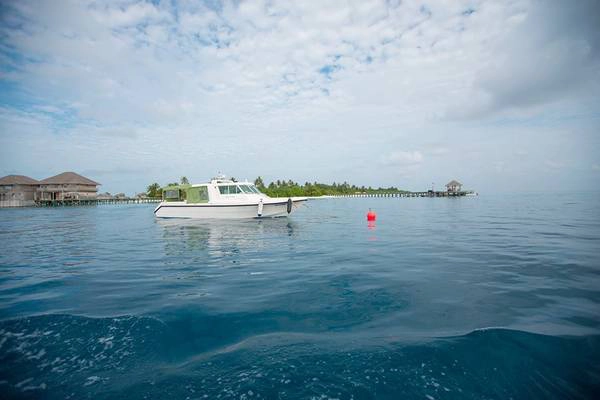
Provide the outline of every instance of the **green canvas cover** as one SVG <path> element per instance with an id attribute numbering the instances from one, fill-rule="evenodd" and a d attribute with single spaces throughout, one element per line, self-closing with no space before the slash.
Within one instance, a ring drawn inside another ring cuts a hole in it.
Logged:
<path id="1" fill-rule="evenodd" d="M 200 187 L 191 187 L 187 189 L 187 203 L 208 203 L 208 191 L 206 186 L 202 186 Z"/>

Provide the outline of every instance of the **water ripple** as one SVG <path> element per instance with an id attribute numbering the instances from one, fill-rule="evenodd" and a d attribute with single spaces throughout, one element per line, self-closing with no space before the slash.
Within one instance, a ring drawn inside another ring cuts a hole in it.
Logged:
<path id="1" fill-rule="evenodd" d="M 140 205 L 72 208 L 0 210 L 0 391 L 10 398 L 141 398 L 145 397 L 236 398 L 396 398 L 400 397 L 435 398 L 584 398 L 597 391 L 600 374 L 592 360 L 598 359 L 600 327 L 600 205 L 593 196 L 578 194 L 570 196 L 484 196 L 460 199 L 336 199 L 317 201 L 290 218 L 250 221 L 154 220 L 151 206 Z M 369 207 L 378 212 L 377 226 L 368 228 L 364 216 Z"/>

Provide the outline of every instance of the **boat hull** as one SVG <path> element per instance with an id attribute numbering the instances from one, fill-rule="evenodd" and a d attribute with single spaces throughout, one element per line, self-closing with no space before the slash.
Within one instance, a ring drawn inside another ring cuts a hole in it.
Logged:
<path id="1" fill-rule="evenodd" d="M 288 199 L 284 201 L 268 203 L 263 203 L 262 212 L 259 216 L 259 209 L 258 204 L 230 204 L 224 205 L 202 204 L 175 204 L 167 202 L 162 202 L 154 211 L 156 217 L 163 218 L 184 218 L 207 219 L 240 219 L 263 218 L 286 216 L 288 215 Z M 305 199 L 296 200 L 292 199 L 292 205 L 290 213 L 296 210 Z"/>

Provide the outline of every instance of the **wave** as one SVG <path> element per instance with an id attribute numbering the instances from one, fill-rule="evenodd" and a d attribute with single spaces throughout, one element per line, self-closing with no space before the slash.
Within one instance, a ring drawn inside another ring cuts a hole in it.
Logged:
<path id="1" fill-rule="evenodd" d="M 338 340 L 337 335 L 278 332 L 251 334 L 222 346 L 200 350 L 192 331 L 181 330 L 181 322 L 172 325 L 151 317 L 93 318 L 69 315 L 43 315 L 0 321 L 0 390 L 6 398 L 158 398 L 170 396 L 197 398 L 337 398 L 591 398 L 600 391 L 600 335 L 572 337 L 551 336 L 499 328 L 485 328 L 460 336 L 412 340 L 373 338 L 369 341 Z"/>

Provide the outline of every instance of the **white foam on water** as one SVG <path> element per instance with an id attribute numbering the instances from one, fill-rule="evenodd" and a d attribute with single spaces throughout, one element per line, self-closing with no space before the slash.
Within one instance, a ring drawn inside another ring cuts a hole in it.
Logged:
<path id="1" fill-rule="evenodd" d="M 94 384 L 102 380 L 99 376 L 91 376 L 87 378 L 86 381 L 83 386 L 89 386 Z"/>
<path id="2" fill-rule="evenodd" d="M 107 337 L 102 337 L 98 339 L 98 341 L 99 343 L 104 345 L 104 350 L 111 349 L 113 346 L 113 342 L 114 336 L 109 336 Z"/>
<path id="3" fill-rule="evenodd" d="M 15 385 L 16 388 L 20 388 L 21 386 L 25 385 L 30 382 L 33 381 L 34 378 L 32 377 L 30 378 L 28 378 L 20 382 Z"/>
<path id="4" fill-rule="evenodd" d="M 28 359 L 33 360 L 38 360 L 42 358 L 46 353 L 46 351 L 45 349 L 40 349 L 36 355 L 30 355 L 29 354 Z"/>
<path id="5" fill-rule="evenodd" d="M 47 387 L 48 386 L 44 383 L 39 384 L 41 385 L 35 386 L 27 386 L 22 389 L 23 392 L 37 390 L 45 390 Z"/>

